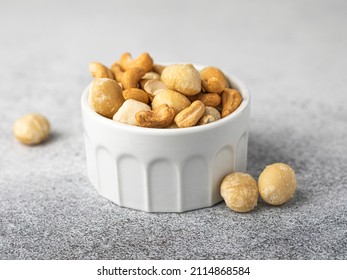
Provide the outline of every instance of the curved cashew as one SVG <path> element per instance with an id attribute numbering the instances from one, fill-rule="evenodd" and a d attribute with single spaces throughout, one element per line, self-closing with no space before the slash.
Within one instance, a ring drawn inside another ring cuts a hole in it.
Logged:
<path id="1" fill-rule="evenodd" d="M 216 108 L 207 106 L 205 108 L 204 116 L 209 115 L 213 116 L 216 119 L 214 120 L 218 120 L 221 119 L 221 115 L 219 111 Z"/>
<path id="2" fill-rule="evenodd" d="M 204 113 L 205 111 L 205 107 L 204 103 L 199 100 L 193 102 L 190 106 L 186 108 L 176 115 L 175 119 L 175 122 L 179 128 L 190 127 L 196 125 Z"/>
<path id="3" fill-rule="evenodd" d="M 204 115 L 206 116 L 202 116 L 198 122 L 197 126 L 198 125 L 202 125 L 210 123 L 215 121 L 216 119 L 211 115 Z"/>
<path id="4" fill-rule="evenodd" d="M 217 120 L 221 119 L 221 115 L 219 111 L 216 108 L 207 106 L 205 107 L 205 111 L 203 115 L 200 119 L 198 123 L 198 125 L 201 125 L 213 122 Z"/>
<path id="5" fill-rule="evenodd" d="M 142 68 L 147 72 L 151 71 L 153 67 L 153 60 L 149 54 L 145 52 L 140 55 L 135 59 L 133 61 L 131 54 L 127 52 L 123 53 L 120 59 L 119 63 L 121 66 L 123 70 L 127 70 L 131 68 L 136 67 Z"/>
<path id="6" fill-rule="evenodd" d="M 107 78 L 114 79 L 114 76 L 112 71 L 104 65 L 98 62 L 91 62 L 89 65 L 89 69 L 91 73 L 94 78 Z"/>
<path id="7" fill-rule="evenodd" d="M 228 87 L 228 82 L 225 77 L 222 71 L 215 67 L 210 67 L 207 67 L 200 71 L 200 74 L 203 88 L 208 92 L 220 93 L 224 90 L 223 89 Z"/>
<path id="8" fill-rule="evenodd" d="M 204 94 L 199 95 L 198 99 L 204 103 L 206 105 L 204 106 L 216 107 L 220 104 L 221 100 L 221 96 L 216 93 L 202 93 Z"/>
<path id="9" fill-rule="evenodd" d="M 166 104 L 162 104 L 162 105 L 155 109 L 151 111 L 141 111 L 137 113 L 136 114 L 136 118 L 137 122 L 141 127 L 160 128 L 165 128 L 171 125 L 173 121 L 175 114 L 175 110 L 171 107 Z"/>
<path id="10" fill-rule="evenodd" d="M 112 64 L 111 69 L 114 75 L 116 81 L 120 83 L 121 83 L 122 77 L 123 79 L 124 72 L 121 68 L 121 66 L 117 63 L 119 62 L 114 62 L 116 63 Z"/>
<path id="11" fill-rule="evenodd" d="M 134 68 L 130 68 L 125 71 L 122 77 L 121 82 L 122 84 L 124 89 L 135 88 L 139 87 L 138 86 L 138 83 L 139 81 L 145 73 L 145 71 L 143 68 L 135 67 Z"/>
<path id="12" fill-rule="evenodd" d="M 140 89 L 136 88 L 130 88 L 128 89 L 124 89 L 122 93 L 125 100 L 132 99 L 142 102 L 146 104 L 148 103 L 149 99 L 148 94 L 144 91 Z"/>
<path id="13" fill-rule="evenodd" d="M 226 117 L 227 116 L 233 112 L 238 108 L 242 101 L 242 97 L 240 93 L 235 89 L 225 88 L 222 93 L 222 117 Z"/>

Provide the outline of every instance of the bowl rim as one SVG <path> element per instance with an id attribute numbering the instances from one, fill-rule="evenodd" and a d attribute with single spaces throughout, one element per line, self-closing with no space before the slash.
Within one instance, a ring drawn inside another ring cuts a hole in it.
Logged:
<path id="1" fill-rule="evenodd" d="M 235 76 L 231 76 L 225 75 L 231 85 L 232 88 L 236 88 L 240 93 L 242 95 L 243 99 L 239 107 L 232 113 L 226 117 L 211 123 L 206 124 L 198 126 L 189 127 L 185 128 L 148 128 L 125 124 L 124 123 L 116 122 L 97 113 L 89 107 L 88 101 L 89 89 L 91 85 L 92 81 L 89 84 L 84 90 L 81 97 L 81 105 L 83 113 L 87 114 L 96 121 L 101 123 L 106 126 L 110 127 L 110 129 L 121 130 L 131 133 L 151 135 L 175 135 L 197 133 L 201 133 L 205 131 L 209 131 L 213 129 L 224 125 L 231 122 L 246 110 L 250 103 L 250 94 L 248 89 L 242 81 Z M 193 64 L 198 70 L 207 67 L 197 64 Z M 177 64 L 175 63 L 166 63 L 169 64 Z"/>

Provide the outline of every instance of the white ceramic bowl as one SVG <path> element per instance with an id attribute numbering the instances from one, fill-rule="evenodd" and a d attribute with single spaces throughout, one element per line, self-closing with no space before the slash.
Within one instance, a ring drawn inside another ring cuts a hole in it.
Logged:
<path id="1" fill-rule="evenodd" d="M 88 102 L 89 86 L 84 90 L 81 101 L 88 174 L 90 180 L 100 195 L 112 201 L 120 206 L 151 212 L 181 212 L 211 206 L 221 201 L 220 188 L 221 182 L 226 175 L 235 171 L 245 171 L 247 162 L 247 151 L 250 116 L 250 95 L 244 84 L 235 77 L 229 77 L 231 86 L 239 90 L 243 97 L 242 103 L 234 113 L 218 121 L 205 125 L 187 128 L 169 129 L 162 129 L 144 128 L 118 123 L 99 115 L 89 107 Z"/>

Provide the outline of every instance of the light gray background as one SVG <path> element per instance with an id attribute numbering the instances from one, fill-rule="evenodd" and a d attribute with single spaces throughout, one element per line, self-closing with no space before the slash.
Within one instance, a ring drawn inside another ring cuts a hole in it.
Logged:
<path id="1" fill-rule="evenodd" d="M 347 1 L 155 1 L 151 0 L 141 1 L 8 1 L 0 0 L 0 259 L 347 259 L 347 108 L 346 75 L 347 57 Z M 298 187 L 294 200 L 281 207 L 270 207 L 261 202 L 255 211 L 245 214 L 238 214 L 231 211 L 222 203 L 210 208 L 179 214 L 150 214 L 119 207 L 98 196 L 86 177 L 86 170 L 79 101 L 83 89 L 91 80 L 87 67 L 89 62 L 96 60 L 111 65 L 124 51 L 130 51 L 135 56 L 144 51 L 150 52 L 156 61 L 182 61 L 218 66 L 229 74 L 238 76 L 247 84 L 252 94 L 252 119 L 249 144 L 248 171 L 257 178 L 261 170 L 268 164 L 279 161 L 289 163 L 297 171 Z M 53 135 L 50 141 L 38 147 L 26 147 L 16 142 L 11 131 L 13 122 L 20 116 L 33 111 L 40 112 L 48 117 L 53 127 Z"/>

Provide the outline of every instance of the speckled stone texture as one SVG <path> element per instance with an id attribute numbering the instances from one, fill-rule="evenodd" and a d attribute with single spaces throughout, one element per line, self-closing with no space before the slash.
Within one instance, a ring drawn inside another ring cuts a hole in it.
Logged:
<path id="1" fill-rule="evenodd" d="M 347 1 L 339 1 L 137 1 L 19 1 L 1 0 L 0 8 L 0 259 L 347 259 L 347 96 L 346 92 L 347 40 Z M 182 61 L 218 66 L 229 74 L 237 76 L 247 84 L 252 94 L 252 119 L 249 144 L 248 168 L 250 173 L 257 178 L 266 165 L 275 162 L 287 162 L 297 171 L 298 187 L 294 199 L 282 207 L 272 207 L 260 202 L 255 211 L 245 214 L 234 213 L 221 203 L 213 207 L 180 214 L 153 214 L 122 208 L 98 196 L 86 176 L 85 156 L 80 113 L 80 95 L 91 79 L 88 70 L 88 62 L 96 60 L 111 65 L 126 50 L 136 55 L 148 50 L 157 61 Z M 33 110 L 48 116 L 53 128 L 52 138 L 44 145 L 33 147 L 22 146 L 12 137 L 11 127 L 16 118 Z"/>

